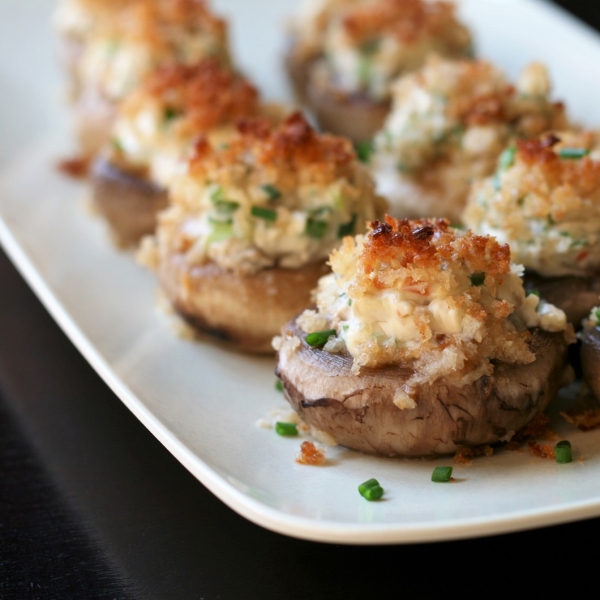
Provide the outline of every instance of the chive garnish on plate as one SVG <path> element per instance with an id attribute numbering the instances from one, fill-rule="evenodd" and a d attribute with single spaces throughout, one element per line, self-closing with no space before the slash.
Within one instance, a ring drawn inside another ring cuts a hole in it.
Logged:
<path id="1" fill-rule="evenodd" d="M 275 383 L 275 389 L 279 392 L 283 392 L 284 388 L 281 379 L 277 379 Z"/>
<path id="2" fill-rule="evenodd" d="M 327 231 L 329 223 L 326 221 L 310 218 L 306 222 L 305 234 L 314 239 L 322 239 L 325 235 Z"/>
<path id="3" fill-rule="evenodd" d="M 294 423 L 277 422 L 275 426 L 275 430 L 278 435 L 285 437 L 294 437 L 298 435 L 298 429 L 296 424 Z"/>
<path id="4" fill-rule="evenodd" d="M 572 462 L 572 451 L 571 444 L 568 440 L 564 440 L 556 444 L 555 449 L 556 462 L 560 464 L 567 464 Z"/>
<path id="5" fill-rule="evenodd" d="M 367 500 L 370 501 L 375 501 L 380 500 L 384 493 L 384 490 L 376 479 L 373 478 L 358 486 L 359 493 Z"/>
<path id="6" fill-rule="evenodd" d="M 432 482 L 442 483 L 446 483 L 450 481 L 452 477 L 453 469 L 452 467 L 436 467 L 433 472 L 431 477 Z"/>

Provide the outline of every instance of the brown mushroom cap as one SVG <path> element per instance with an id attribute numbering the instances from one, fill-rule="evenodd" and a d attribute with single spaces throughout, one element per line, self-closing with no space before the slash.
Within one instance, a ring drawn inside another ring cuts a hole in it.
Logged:
<path id="1" fill-rule="evenodd" d="M 314 113 L 321 129 L 339 135 L 343 135 L 351 139 L 354 143 L 369 142 L 383 126 L 391 107 L 391 101 L 378 102 L 371 99 L 365 94 L 353 93 L 349 94 L 324 84 L 320 78 L 311 78 L 308 83 L 306 104 Z"/>
<path id="2" fill-rule="evenodd" d="M 289 42 L 287 51 L 284 58 L 284 66 L 290 82 L 295 100 L 301 104 L 307 103 L 307 90 L 311 67 L 316 60 L 314 56 L 309 56 L 305 57 L 301 56 L 297 50 L 297 41 L 293 38 Z"/>
<path id="3" fill-rule="evenodd" d="M 332 354 L 309 346 L 304 340 L 304 335 L 292 320 L 283 330 L 282 336 L 292 336 L 298 339 L 297 348 L 291 352 L 281 349 L 278 358 L 277 373 L 283 383 L 286 398 L 304 421 L 334 437 L 342 445 L 371 454 L 390 456 L 430 456 L 455 452 L 459 446 L 474 446 L 494 443 L 524 427 L 532 418 L 544 410 L 560 388 L 571 380 L 572 373 L 566 362 L 567 344 L 563 335 L 534 330 L 530 347 L 538 358 L 529 365 L 495 364 L 493 376 L 485 376 L 464 387 L 451 386 L 442 379 L 430 384 L 421 386 L 415 399 L 417 408 L 401 410 L 393 403 L 395 392 L 410 376 L 411 370 L 400 365 L 374 369 L 363 368 L 358 376 L 352 372 L 352 357 Z"/>
<path id="4" fill-rule="evenodd" d="M 585 382 L 589 387 L 594 396 L 600 400 L 600 328 L 595 327 L 585 331 L 582 342 L 581 351 L 581 360 L 583 372 L 583 377 Z"/>
<path id="5" fill-rule="evenodd" d="M 578 329 L 583 319 L 587 317 L 592 309 L 600 303 L 600 275 L 584 278 L 586 277 L 567 276 L 563 277 L 545 278 L 533 272 L 527 271 L 524 277 L 525 288 L 529 291 L 535 290 L 540 293 L 540 297 L 564 311 L 567 317 L 567 321 L 571 323 Z"/>
<path id="6" fill-rule="evenodd" d="M 189 323 L 199 330 L 229 343 L 244 351 L 265 354 L 273 354 L 272 340 L 279 332 L 283 324 L 310 304 L 311 293 L 320 278 L 330 270 L 324 262 L 297 269 L 269 268 L 252 275 L 240 275 L 226 270 L 212 262 L 202 265 L 190 265 L 182 254 L 173 253 L 159 260 L 158 275 L 161 283 L 176 311 Z"/>
<path id="7" fill-rule="evenodd" d="M 94 163 L 91 176 L 92 184 L 92 196 L 94 204 L 100 213 L 107 221 L 117 245 L 124 248 L 137 246 L 143 236 L 151 234 L 155 231 L 158 212 L 162 210 L 168 206 L 168 195 L 166 191 L 142 176 L 130 173 L 111 163 L 104 158 L 98 158 Z"/>

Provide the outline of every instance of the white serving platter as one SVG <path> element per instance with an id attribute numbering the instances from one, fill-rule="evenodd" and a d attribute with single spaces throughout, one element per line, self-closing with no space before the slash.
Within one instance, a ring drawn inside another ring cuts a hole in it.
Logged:
<path id="1" fill-rule="evenodd" d="M 568 466 L 534 458 L 526 452 L 502 452 L 476 460 L 473 466 L 455 468 L 456 483 L 440 486 L 430 482 L 432 467 L 449 461 L 382 460 L 339 448 L 329 450 L 329 467 L 302 467 L 293 462 L 301 440 L 284 438 L 254 425 L 259 418 L 285 403 L 274 388 L 273 359 L 248 358 L 206 342 L 189 342 L 175 335 L 171 318 L 156 308 L 155 279 L 135 264 L 131 256 L 113 249 L 102 223 L 85 212 L 85 185 L 63 178 L 53 166 L 68 149 L 67 122 L 59 102 L 60 76 L 56 67 L 49 21 L 53 3 L 43 0 L 0 1 L 0 241 L 25 278 L 73 342 L 132 412 L 194 476 L 231 508 L 256 523 L 280 533 L 316 541 L 364 544 L 421 542 L 471 537 L 519 530 L 600 515 L 600 432 L 582 434 L 557 417 L 554 424 L 562 436 L 572 440 L 576 461 Z M 551 66 L 557 97 L 567 101 L 572 116 L 588 125 L 600 124 L 600 37 L 551 5 L 537 0 L 466 0 L 460 4 L 463 16 L 475 29 L 480 53 L 502 65 L 513 77 L 529 60 L 542 60 Z M 287 93 L 279 59 L 285 42 L 281 25 L 296 3 L 292 0 L 215 0 L 216 7 L 231 18 L 237 54 L 243 67 L 271 99 L 285 99 Z M 357 494 L 357 485 L 375 476 L 387 490 L 384 501 L 369 504 Z"/>

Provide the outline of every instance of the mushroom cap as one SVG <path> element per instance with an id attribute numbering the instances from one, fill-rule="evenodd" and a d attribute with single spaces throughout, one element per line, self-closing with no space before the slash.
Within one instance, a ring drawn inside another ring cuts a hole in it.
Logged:
<path id="1" fill-rule="evenodd" d="M 100 157 L 93 164 L 91 177 L 92 185 L 92 198 L 95 206 L 108 223 L 117 246 L 125 248 L 137 246 L 143 236 L 151 234 L 155 231 L 158 213 L 168 206 L 168 195 L 166 191 L 150 181 L 142 175 L 128 172 L 113 164 L 104 158 Z"/>
<path id="2" fill-rule="evenodd" d="M 224 269 L 213 262 L 202 264 L 189 264 L 183 254 L 172 252 L 159 258 L 158 275 L 162 286 L 176 311 L 195 328 L 228 343 L 243 351 L 264 354 L 273 354 L 272 340 L 279 332 L 283 324 L 310 304 L 311 293 L 320 278 L 329 271 L 324 261 L 298 269 L 268 268 L 251 275 L 242 275 Z"/>
<path id="3" fill-rule="evenodd" d="M 581 351 L 581 360 L 583 372 L 583 377 L 585 382 L 588 386 L 596 399 L 600 399 L 600 328 L 594 327 L 585 331 L 583 335 Z"/>
<path id="4" fill-rule="evenodd" d="M 344 135 L 355 143 L 368 142 L 381 130 L 390 111 L 391 101 L 387 100 L 381 101 L 372 100 L 365 93 L 348 93 L 344 92 L 324 83 L 321 77 L 311 77 L 307 84 L 306 95 L 306 104 L 314 113 L 321 129 L 339 135 Z"/>
<path id="5" fill-rule="evenodd" d="M 461 388 L 442 379 L 420 387 L 415 398 L 416 408 L 402 410 L 394 404 L 394 394 L 409 377 L 412 371 L 404 366 L 390 366 L 378 368 L 363 368 L 358 375 L 352 372 L 353 358 L 349 355 L 336 355 L 309 346 L 293 320 L 282 330 L 284 341 L 278 356 L 277 374 L 282 380 L 286 398 L 304 421 L 331 436 L 344 446 L 367 453 L 388 456 L 431 456 L 455 452 L 459 447 L 492 444 L 509 437 L 522 428 L 535 416 L 544 410 L 560 388 L 572 380 L 572 372 L 566 363 L 567 343 L 563 334 L 552 334 L 535 329 L 529 346 L 538 359 L 527 365 L 515 365 L 497 362 L 492 376 L 485 376 Z"/>

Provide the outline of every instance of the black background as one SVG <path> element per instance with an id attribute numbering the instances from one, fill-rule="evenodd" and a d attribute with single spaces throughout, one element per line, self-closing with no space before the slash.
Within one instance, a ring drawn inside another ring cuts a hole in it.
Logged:
<path id="1" fill-rule="evenodd" d="M 518 534 L 452 543 L 387 547 L 342 547 L 299 541 L 260 529 L 228 509 L 180 466 L 128 411 L 76 351 L 0 251 L 0 598 L 7 599 L 300 599 L 484 597 L 512 597 L 598 594 L 596 579 L 600 533 L 600 519 Z M 600 28 L 600 7 L 597 2 L 563 1 L 564 6 L 590 23 Z"/>

